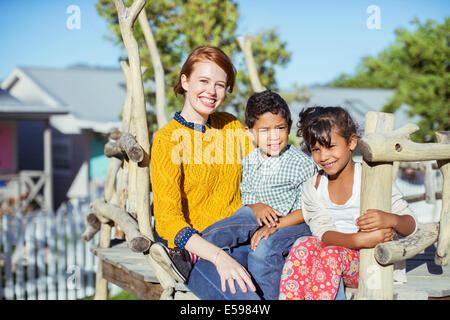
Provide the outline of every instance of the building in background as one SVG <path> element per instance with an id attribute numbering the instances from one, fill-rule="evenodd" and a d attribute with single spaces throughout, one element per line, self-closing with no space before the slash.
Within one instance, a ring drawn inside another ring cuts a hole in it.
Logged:
<path id="1" fill-rule="evenodd" d="M 120 117 L 126 93 L 125 77 L 120 69 L 106 69 L 92 68 L 79 66 L 63 69 L 17 67 L 1 82 L 1 88 L 5 90 L 12 96 L 24 104 L 39 105 L 64 110 L 64 114 L 57 114 L 49 116 L 49 122 L 52 129 L 52 150 L 54 193 L 54 207 L 58 207 L 61 202 L 71 198 L 87 198 L 91 193 L 98 194 L 102 189 L 109 161 L 104 155 L 103 147 L 107 140 L 107 136 L 112 129 L 121 127 Z M 18 169 L 43 170 L 42 153 L 39 142 L 35 139 L 42 136 L 45 127 L 38 121 L 19 122 L 17 129 L 19 133 L 18 148 Z"/>

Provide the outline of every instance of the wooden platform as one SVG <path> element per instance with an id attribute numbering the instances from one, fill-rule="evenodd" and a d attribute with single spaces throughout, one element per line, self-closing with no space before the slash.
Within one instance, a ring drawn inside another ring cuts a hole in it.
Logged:
<path id="1" fill-rule="evenodd" d="M 162 291 L 162 289 L 145 255 L 141 253 L 135 253 L 128 248 L 124 241 L 110 248 L 100 248 L 97 246 L 92 247 L 90 251 L 103 260 L 103 277 L 110 282 L 115 284 L 139 298 L 146 300 L 158 300 Z M 190 291 L 185 285 L 177 283 L 175 289 L 181 291 Z"/>
<path id="2" fill-rule="evenodd" d="M 103 276 L 109 281 L 140 298 L 152 300 L 159 299 L 162 289 L 145 255 L 133 252 L 127 247 L 126 243 L 123 242 L 110 248 L 104 249 L 96 247 L 90 248 L 93 253 L 103 260 Z M 433 244 L 423 252 L 406 261 L 407 278 L 408 282 L 405 284 L 398 284 L 394 285 L 394 299 L 403 300 L 426 300 L 430 297 L 445 297 L 450 296 L 450 265 L 442 267 L 435 265 L 434 260 L 435 248 Z M 346 289 L 346 294 L 349 299 L 355 299 L 356 289 Z M 185 285 L 177 283 L 176 290 L 184 291 L 188 292 L 189 290 Z"/>

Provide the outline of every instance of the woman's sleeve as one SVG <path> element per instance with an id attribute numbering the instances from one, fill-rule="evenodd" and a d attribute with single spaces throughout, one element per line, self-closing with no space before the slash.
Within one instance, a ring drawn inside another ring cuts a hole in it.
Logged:
<path id="1" fill-rule="evenodd" d="M 175 237 L 180 230 L 187 227 L 191 227 L 186 221 L 182 209 L 181 187 L 182 175 L 182 168 L 181 161 L 177 161 L 177 157 L 172 157 L 172 153 L 176 147 L 176 141 L 171 141 L 169 137 L 156 132 L 151 152 L 151 177 L 153 196 L 155 224 L 156 229 L 159 235 L 168 241 L 169 246 L 173 247 Z"/>

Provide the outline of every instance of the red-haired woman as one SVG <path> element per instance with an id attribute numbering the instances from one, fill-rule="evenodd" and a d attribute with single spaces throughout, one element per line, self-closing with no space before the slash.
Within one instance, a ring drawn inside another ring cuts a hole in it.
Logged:
<path id="1" fill-rule="evenodd" d="M 183 66 L 174 90 L 176 94 L 183 94 L 184 100 L 182 112 L 176 112 L 172 120 L 155 134 L 152 148 L 151 177 L 154 200 L 155 227 L 158 234 L 167 241 L 167 248 L 161 241 L 153 244 L 150 251 L 152 257 L 156 260 L 179 281 L 183 282 L 187 281 L 187 285 L 200 299 L 260 299 L 246 266 L 249 246 L 240 246 L 240 241 L 249 235 L 239 234 L 239 228 L 227 227 L 216 232 L 207 228 L 211 225 L 233 215 L 242 216 L 240 223 L 258 228 L 258 224 L 251 209 L 247 206 L 242 207 L 239 189 L 241 178 L 241 159 L 249 153 L 253 147 L 249 140 L 241 123 L 232 114 L 216 111 L 225 100 L 227 91 L 232 92 L 235 80 L 235 69 L 228 56 L 219 48 L 208 46 L 203 46 L 195 49 L 189 56 Z M 229 238 L 234 241 L 230 247 Z"/>

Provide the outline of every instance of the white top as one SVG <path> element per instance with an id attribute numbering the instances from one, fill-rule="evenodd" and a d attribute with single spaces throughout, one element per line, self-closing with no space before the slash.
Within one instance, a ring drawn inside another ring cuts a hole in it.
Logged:
<path id="1" fill-rule="evenodd" d="M 339 205 L 332 202 L 329 195 L 328 186 L 328 176 L 326 173 L 322 174 L 317 190 L 319 195 L 319 199 L 323 202 L 333 221 L 336 231 L 344 233 L 354 233 L 358 232 L 358 228 L 356 224 L 356 220 L 360 214 L 360 192 L 359 192 L 361 184 L 361 166 L 355 164 L 352 194 L 345 204 Z"/>
<path id="2" fill-rule="evenodd" d="M 354 220 L 352 223 L 356 228 L 356 219 L 359 215 L 359 200 L 354 199 L 350 199 L 344 206 L 350 203 L 357 204 L 357 209 L 352 208 L 352 213 L 349 214 L 349 218 L 343 218 L 341 214 L 337 211 L 340 206 L 334 204 L 335 215 L 333 216 L 327 206 L 326 202 L 322 200 L 321 196 L 327 196 L 329 200 L 328 188 L 325 189 L 326 191 L 325 195 L 315 188 L 317 173 L 304 183 L 302 195 L 302 207 L 304 219 L 309 226 L 313 235 L 321 239 L 323 234 L 327 231 L 339 231 L 338 226 L 343 227 L 346 229 L 350 227 L 350 221 Z M 408 203 L 403 199 L 402 195 L 393 183 L 392 188 L 392 213 L 402 215 L 406 214 L 410 215 L 415 219 L 416 225 L 414 232 L 417 230 L 417 220 L 414 216 L 413 212 L 408 208 Z M 359 177 L 354 183 L 353 196 L 360 197 L 360 187 L 361 179 L 361 163 L 355 162 L 355 179 L 359 170 Z M 336 218 L 340 223 L 337 226 L 334 222 Z M 346 209 L 350 212 L 350 207 Z"/>
<path id="3" fill-rule="evenodd" d="M 327 231 L 336 231 L 344 233 L 354 233 L 358 231 L 356 224 L 356 219 L 359 215 L 360 211 L 360 196 L 361 174 L 362 168 L 361 163 L 355 162 L 353 189 L 351 198 L 343 205 L 333 204 L 329 197 L 328 188 L 328 178 L 323 174 L 317 190 L 315 186 L 318 173 L 305 182 L 302 194 L 302 208 L 305 221 L 309 226 L 313 235 L 321 239 L 323 234 Z M 392 188 L 392 213 L 402 215 L 409 214 L 415 219 L 415 229 L 413 233 L 417 230 L 417 220 L 412 212 L 408 207 L 408 203 L 403 199 L 401 194 L 393 183 Z M 394 269 L 393 276 L 394 282 L 407 282 L 406 275 L 405 261 L 401 261 L 394 264 Z"/>

